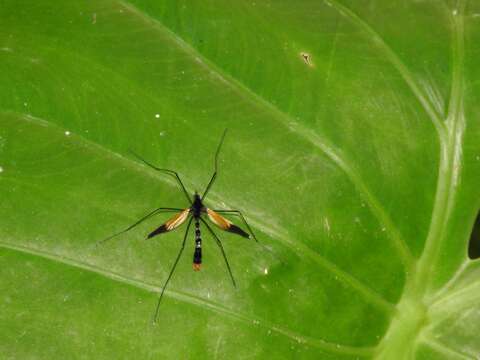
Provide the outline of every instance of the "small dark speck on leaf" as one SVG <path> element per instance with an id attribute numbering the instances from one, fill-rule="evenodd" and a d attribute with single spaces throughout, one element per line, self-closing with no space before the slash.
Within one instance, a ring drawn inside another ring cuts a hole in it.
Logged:
<path id="1" fill-rule="evenodd" d="M 305 52 L 301 52 L 300 54 L 302 58 L 305 63 L 306 64 L 311 67 L 313 67 L 313 64 L 311 60 L 311 55 Z"/>

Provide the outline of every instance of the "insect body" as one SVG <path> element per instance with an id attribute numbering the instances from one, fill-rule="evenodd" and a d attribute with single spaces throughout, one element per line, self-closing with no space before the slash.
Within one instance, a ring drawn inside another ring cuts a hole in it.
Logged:
<path id="1" fill-rule="evenodd" d="M 228 232 L 247 238 L 252 238 L 257 241 L 255 236 L 241 212 L 237 210 L 213 210 L 205 206 L 203 202 L 217 176 L 217 166 L 218 156 L 226 133 L 226 129 L 223 134 L 215 155 L 215 170 L 203 194 L 194 193 L 193 198 L 190 197 L 179 175 L 175 171 L 156 167 L 134 153 L 132 154 L 138 159 L 148 166 L 158 171 L 163 172 L 174 177 L 189 202 L 190 206 L 184 209 L 178 208 L 170 208 L 162 207 L 154 210 L 124 230 L 105 239 L 101 243 L 105 242 L 116 236 L 124 233 L 132 229 L 147 219 L 157 214 L 167 212 L 176 212 L 176 214 L 152 232 L 148 234 L 147 240 L 161 234 L 174 230 L 187 221 L 187 226 L 181 247 L 176 259 L 164 284 L 158 301 L 155 313 L 154 322 L 157 320 L 159 307 L 166 288 L 172 276 L 184 250 L 188 233 L 193 221 L 195 225 L 195 244 L 193 256 L 193 269 L 198 272 L 201 268 L 202 260 L 202 240 L 201 225 L 203 224 L 214 239 L 220 249 L 234 287 L 236 283 L 224 249 L 221 241 L 206 220 L 207 219 L 221 229 Z M 243 222 L 249 232 L 246 232 L 221 215 L 221 214 L 238 216 Z"/>
<path id="2" fill-rule="evenodd" d="M 200 270 L 202 261 L 202 244 L 200 223 L 204 222 L 208 229 L 213 233 L 213 231 L 202 217 L 206 215 L 209 220 L 223 230 L 234 233 L 246 238 L 250 238 L 250 235 L 244 231 L 239 227 L 235 225 L 215 211 L 205 207 L 199 194 L 195 193 L 193 197 L 193 203 L 190 207 L 181 211 L 148 235 L 147 238 L 151 238 L 155 236 L 175 229 L 181 225 L 191 216 L 188 226 L 190 226 L 191 221 L 195 221 L 195 249 L 193 259 L 193 268 L 196 272 Z M 217 244 L 221 245 L 219 239 Z M 232 276 L 233 283 L 235 283 Z M 217 239 L 216 235 L 213 236 Z M 221 209 L 219 212 L 223 212 Z"/>

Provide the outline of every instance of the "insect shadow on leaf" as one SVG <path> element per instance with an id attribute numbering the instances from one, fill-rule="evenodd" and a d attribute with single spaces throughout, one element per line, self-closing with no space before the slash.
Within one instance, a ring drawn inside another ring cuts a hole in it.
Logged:
<path id="1" fill-rule="evenodd" d="M 172 170 L 157 167 L 144 159 L 131 150 L 132 155 L 149 167 L 157 171 L 164 173 L 173 177 L 188 201 L 189 206 L 185 208 L 160 207 L 147 214 L 125 229 L 110 236 L 100 241 L 98 245 L 103 244 L 119 235 L 123 234 L 131 230 L 146 220 L 160 213 L 176 213 L 171 218 L 147 235 L 147 239 L 172 231 L 178 228 L 186 222 L 187 224 L 182 243 L 180 249 L 161 291 L 157 304 L 154 316 L 154 323 L 157 322 L 160 305 L 166 288 L 171 278 L 182 255 L 190 228 L 193 221 L 195 228 L 195 245 L 193 257 L 193 270 L 198 271 L 201 269 L 202 259 L 202 240 L 201 225 L 202 223 L 211 235 L 220 249 L 233 285 L 236 287 L 236 282 L 231 269 L 228 259 L 221 241 L 205 218 L 222 230 L 238 235 L 245 238 L 253 238 L 258 244 L 258 241 L 256 237 L 241 211 L 237 210 L 214 210 L 205 206 L 203 202 L 216 179 L 218 172 L 218 157 L 227 132 L 226 128 L 223 133 L 215 154 L 214 171 L 206 188 L 202 195 L 195 192 L 191 198 L 178 173 Z M 242 221 L 248 231 L 248 233 L 220 214 L 236 216 Z"/>

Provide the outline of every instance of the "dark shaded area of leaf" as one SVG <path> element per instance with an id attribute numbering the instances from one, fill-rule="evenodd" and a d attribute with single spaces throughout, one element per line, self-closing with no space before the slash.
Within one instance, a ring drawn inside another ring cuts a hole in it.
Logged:
<path id="1" fill-rule="evenodd" d="M 475 221 L 472 231 L 469 243 L 468 254 L 469 258 L 471 259 L 475 259 L 480 258 L 480 212 L 479 212 Z"/>

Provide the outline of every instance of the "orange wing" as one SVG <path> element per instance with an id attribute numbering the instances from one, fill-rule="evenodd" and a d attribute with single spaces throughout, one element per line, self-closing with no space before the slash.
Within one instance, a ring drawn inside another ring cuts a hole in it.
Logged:
<path id="1" fill-rule="evenodd" d="M 174 230 L 175 229 L 185 222 L 186 218 L 187 219 L 190 212 L 190 208 L 188 208 L 175 215 L 159 227 L 149 234 L 147 238 L 150 238 L 155 236 L 159 234 Z"/>
<path id="2" fill-rule="evenodd" d="M 241 236 L 246 238 L 250 238 L 250 235 L 224 217 L 212 210 L 207 208 L 207 214 L 209 219 L 216 225 L 222 229 L 229 232 L 234 233 Z"/>

